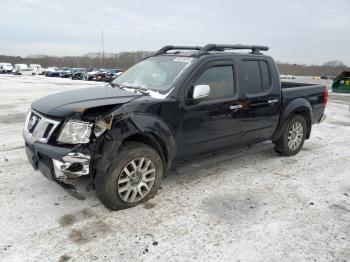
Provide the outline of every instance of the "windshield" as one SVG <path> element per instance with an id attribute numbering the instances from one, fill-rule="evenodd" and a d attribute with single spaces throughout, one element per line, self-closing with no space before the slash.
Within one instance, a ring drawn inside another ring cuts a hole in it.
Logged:
<path id="1" fill-rule="evenodd" d="M 138 63 L 126 71 L 115 80 L 111 83 L 113 84 L 122 86 L 131 87 L 154 90 L 154 91 L 161 92 L 167 91 L 186 68 L 190 65 L 194 58 L 186 57 L 164 56 L 155 56 L 144 60 Z"/>

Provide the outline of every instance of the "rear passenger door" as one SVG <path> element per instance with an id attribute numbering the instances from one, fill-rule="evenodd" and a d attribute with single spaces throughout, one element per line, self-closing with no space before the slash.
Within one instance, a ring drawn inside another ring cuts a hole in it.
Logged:
<path id="1" fill-rule="evenodd" d="M 277 127 L 281 108 L 279 80 L 272 78 L 278 76 L 276 68 L 272 62 L 266 59 L 243 59 L 241 69 L 241 79 L 242 90 L 244 93 L 243 123 L 244 134 L 243 137 L 244 141 L 251 144 L 270 139 Z"/>

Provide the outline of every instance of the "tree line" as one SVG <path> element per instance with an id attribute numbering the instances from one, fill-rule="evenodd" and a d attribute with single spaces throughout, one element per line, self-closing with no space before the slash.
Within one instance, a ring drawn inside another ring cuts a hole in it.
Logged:
<path id="1" fill-rule="evenodd" d="M 277 63 L 277 64 L 280 74 L 288 75 L 303 76 L 335 76 L 339 75 L 342 71 L 350 71 L 350 68 L 344 65 L 339 65 L 335 66 L 329 65 L 328 66 L 326 62 L 324 65 L 301 65 L 295 64 L 281 63 Z"/>
<path id="2" fill-rule="evenodd" d="M 13 64 L 39 64 L 43 67 L 54 67 L 85 68 L 89 69 L 94 68 L 107 68 L 126 69 L 146 57 L 152 54 L 152 52 L 144 51 L 137 51 L 135 52 L 124 52 L 113 54 L 109 54 L 104 57 L 99 53 L 92 53 L 82 56 L 65 56 L 61 57 L 51 56 L 46 56 L 42 55 L 38 56 L 23 57 L 17 56 L 10 56 L 0 55 L 0 62 L 5 62 Z"/>
<path id="3" fill-rule="evenodd" d="M 0 62 L 7 62 L 13 64 L 17 64 L 21 63 L 28 64 L 39 64 L 43 67 L 55 66 L 58 67 L 81 67 L 90 69 L 93 68 L 109 68 L 126 69 L 142 59 L 152 54 L 152 52 L 146 51 L 137 51 L 133 52 L 122 52 L 114 54 L 109 53 L 104 56 L 102 53 L 92 53 L 81 56 L 65 56 L 61 57 L 51 56 L 33 56 L 25 57 L 0 55 Z M 343 64 L 341 61 L 334 60 L 326 62 L 322 65 L 305 65 L 293 64 L 277 62 L 277 66 L 281 74 L 295 75 L 320 76 L 324 75 L 335 76 L 345 70 L 350 71 L 350 68 Z"/>

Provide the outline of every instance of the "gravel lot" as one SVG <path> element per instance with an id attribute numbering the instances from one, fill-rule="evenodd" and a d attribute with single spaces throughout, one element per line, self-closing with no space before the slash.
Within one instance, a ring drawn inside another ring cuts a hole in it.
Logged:
<path id="1" fill-rule="evenodd" d="M 271 261 L 292 260 L 337 261 L 350 260 L 350 95 L 332 94 L 327 111 L 327 120 L 321 124 L 314 126 L 311 139 L 306 142 L 303 149 L 297 156 L 289 158 L 280 157 L 275 154 L 270 143 L 263 144 L 239 151 L 230 151 L 181 164 L 177 170 L 166 177 L 157 196 L 146 204 L 131 209 L 115 212 L 108 211 L 98 200 L 94 192 L 88 193 L 87 199 L 82 201 L 73 197 L 60 187 L 33 170 L 27 161 L 23 147 L 22 130 L 25 113 L 33 100 L 52 93 L 79 88 L 96 83 L 54 78 L 9 76 L 0 75 L 0 208 L 1 212 L 0 251 L 0 261 L 88 261 L 92 260 L 105 261 L 190 261 L 194 260 L 205 261 L 255 261 L 260 260 Z M 296 81 L 313 81 L 308 78 L 300 78 Z"/>

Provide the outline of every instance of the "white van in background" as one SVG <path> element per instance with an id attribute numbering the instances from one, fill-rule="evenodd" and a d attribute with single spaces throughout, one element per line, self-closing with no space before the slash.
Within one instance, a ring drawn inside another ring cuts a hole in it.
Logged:
<path id="1" fill-rule="evenodd" d="M 11 64 L 12 63 L 0 63 L 0 73 L 12 73 L 13 67 Z"/>
<path id="2" fill-rule="evenodd" d="M 34 73 L 34 69 L 30 68 L 29 69 L 27 64 L 15 64 L 15 69 L 14 67 L 13 73 L 17 75 L 22 75 L 26 76 L 33 75 Z"/>
<path id="3" fill-rule="evenodd" d="M 39 75 L 43 74 L 44 69 L 42 68 L 40 64 L 31 64 L 30 63 L 29 68 L 34 70 L 34 73 L 37 75 Z"/>

